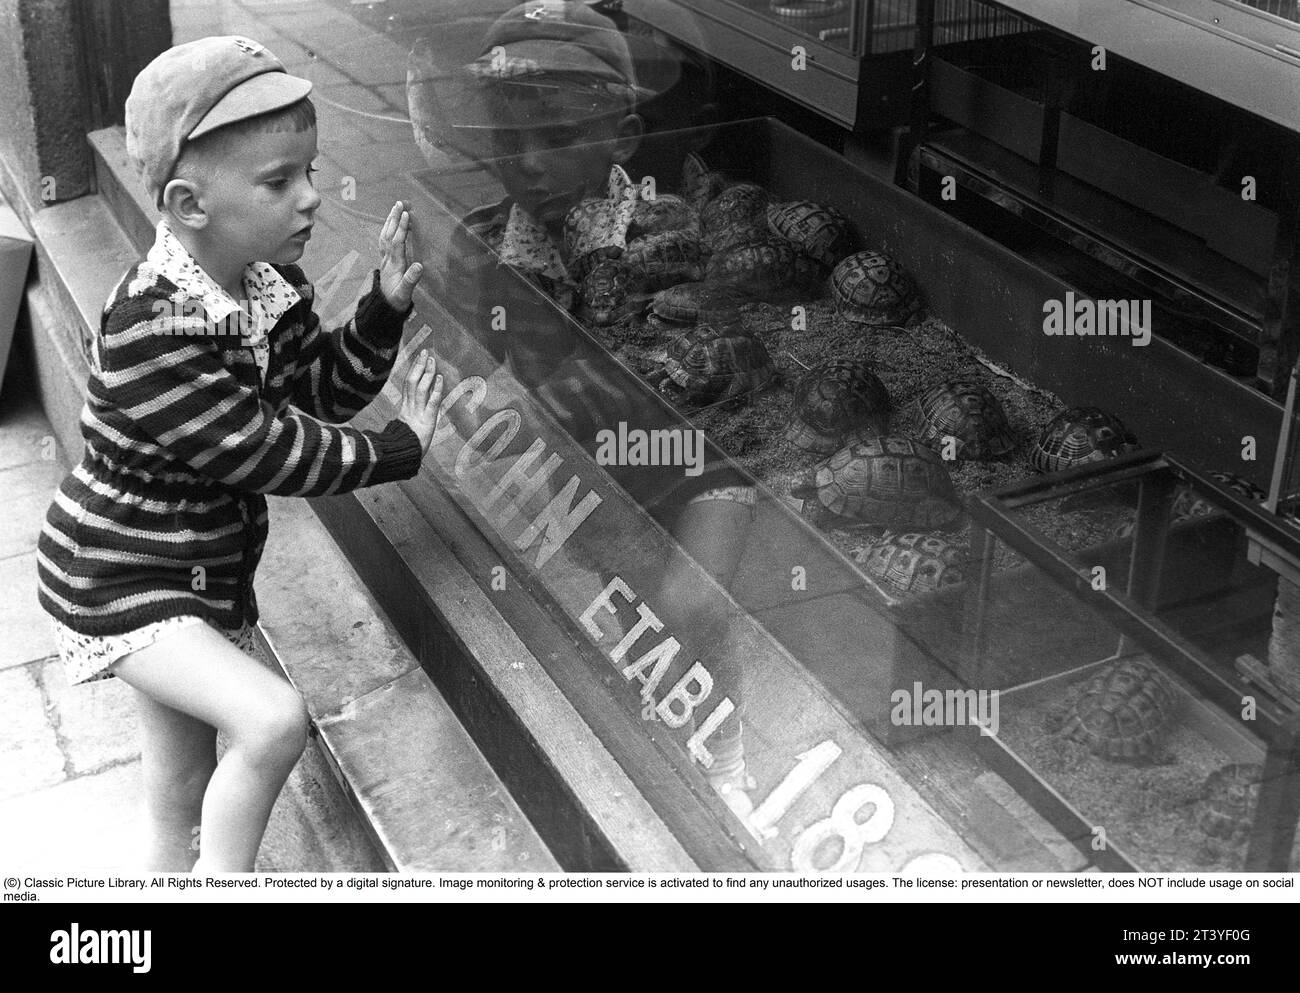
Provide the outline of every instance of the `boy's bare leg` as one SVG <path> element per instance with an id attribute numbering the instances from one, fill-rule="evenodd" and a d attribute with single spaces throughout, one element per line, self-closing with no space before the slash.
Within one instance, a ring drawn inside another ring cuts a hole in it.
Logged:
<path id="1" fill-rule="evenodd" d="M 213 726 L 155 700 L 136 689 L 137 704 L 142 723 L 142 767 L 150 832 L 147 853 L 147 868 L 152 871 L 189 872 L 198 856 L 199 826 L 201 822 L 203 799 L 216 764 L 216 730 Z"/>
<path id="2" fill-rule="evenodd" d="M 209 779 L 202 806 L 200 854 L 194 870 L 238 872 L 251 871 L 273 804 L 306 743 L 308 717 L 303 702 L 291 685 L 233 646 L 220 633 L 205 623 L 183 628 L 120 660 L 113 670 L 118 677 L 157 702 L 219 729 L 228 737 L 229 747 Z"/>

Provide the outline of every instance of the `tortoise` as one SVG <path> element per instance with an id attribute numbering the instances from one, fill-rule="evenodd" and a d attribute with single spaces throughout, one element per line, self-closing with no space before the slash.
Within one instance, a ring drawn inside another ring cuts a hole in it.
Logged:
<path id="1" fill-rule="evenodd" d="M 1177 521 L 1199 516 L 1206 516 L 1216 512 L 1218 507 L 1207 500 L 1198 496 L 1189 488 L 1183 486 L 1176 497 L 1173 506 L 1173 519 Z M 1210 477 L 1241 496 L 1248 502 L 1259 503 L 1267 499 L 1267 493 L 1251 481 L 1239 475 L 1224 471 L 1209 472 Z"/>
<path id="2" fill-rule="evenodd" d="M 635 205 L 628 233 L 630 239 L 665 233 L 669 231 L 689 231 L 698 235 L 700 222 L 698 212 L 683 197 L 669 193 L 663 193 L 650 200 L 638 200 Z"/>
<path id="3" fill-rule="evenodd" d="M 711 324 L 724 324 L 733 323 L 740 318 L 740 307 L 751 299 L 739 288 L 730 285 L 705 282 L 686 282 L 661 290 L 653 296 L 651 307 L 653 316 L 668 325 L 688 326 L 700 322 Z"/>
<path id="4" fill-rule="evenodd" d="M 1206 836 L 1233 842 L 1241 842 L 1247 838 L 1255 818 L 1264 767 L 1259 763 L 1231 763 L 1223 766 L 1209 774 L 1203 783 L 1197 817 L 1197 825 Z"/>
<path id="5" fill-rule="evenodd" d="M 696 154 L 692 152 L 686 155 L 683 164 L 681 190 L 684 198 L 698 213 L 728 185 L 724 176 L 720 173 L 709 169 L 706 163 Z"/>
<path id="6" fill-rule="evenodd" d="M 812 262 L 796 250 L 788 241 L 765 233 L 756 236 L 743 238 L 714 253 L 706 263 L 705 276 L 708 280 L 728 283 L 744 289 L 756 298 L 764 299 L 776 297 L 795 288 L 805 286 L 815 274 Z"/>
<path id="7" fill-rule="evenodd" d="M 739 239 L 709 255 L 707 270 L 710 278 L 722 278 L 746 275 L 753 271 L 766 269 L 780 278 L 788 278 L 788 271 L 792 268 L 797 252 L 789 242 L 766 232 L 760 232 Z"/>
<path id="8" fill-rule="evenodd" d="M 1139 447 L 1136 438 L 1116 416 L 1096 407 L 1074 407 L 1061 412 L 1045 426 L 1029 451 L 1029 462 L 1039 472 L 1054 472 L 1090 462 L 1108 459 Z"/>
<path id="9" fill-rule="evenodd" d="M 773 233 L 788 240 L 800 250 L 828 269 L 832 268 L 851 251 L 851 237 L 847 218 L 835 208 L 805 200 L 769 204 L 767 211 L 767 223 Z"/>
<path id="10" fill-rule="evenodd" d="M 1219 506 L 1197 495 L 1190 487 L 1182 486 L 1178 490 L 1174 499 L 1170 516 L 1171 523 L 1176 524 L 1198 517 L 1221 513 Z M 1209 472 L 1210 477 L 1242 496 L 1248 502 L 1259 503 L 1266 499 L 1267 494 L 1252 482 L 1239 475 L 1224 471 Z M 1131 537 L 1135 529 L 1135 516 L 1130 513 L 1113 528 L 1112 537 L 1119 539 Z"/>
<path id="11" fill-rule="evenodd" d="M 758 338 L 737 329 L 701 324 L 681 335 L 668 346 L 666 361 L 661 374 L 683 389 L 688 398 L 696 400 L 722 399 L 758 389 L 770 382 L 775 374 L 775 367 L 766 349 Z"/>
<path id="12" fill-rule="evenodd" d="M 794 387 L 790 418 L 785 431 L 785 438 L 800 448 L 821 455 L 830 455 L 859 436 L 879 436 L 887 433 L 891 401 L 888 391 L 864 360 L 830 359 L 816 365 L 801 377 Z"/>
<path id="13" fill-rule="evenodd" d="M 893 258 L 879 251 L 865 251 L 849 255 L 836 265 L 830 277 L 832 291 L 837 310 L 844 318 L 854 322 L 873 326 L 902 325 L 908 323 L 920 310 L 919 294 L 911 277 Z"/>
<path id="14" fill-rule="evenodd" d="M 606 325 L 613 324 L 632 311 L 634 303 L 641 290 L 640 274 L 637 269 L 622 259 L 603 259 L 592 265 L 580 284 L 578 316 L 583 320 L 596 325 Z"/>
<path id="15" fill-rule="evenodd" d="M 852 442 L 812 468 L 790 491 L 793 496 L 803 499 L 816 499 L 816 504 L 834 516 L 862 523 L 909 527 L 941 528 L 955 521 L 963 510 L 943 460 L 929 448 L 911 439 L 900 436 L 883 435 Z"/>
<path id="16" fill-rule="evenodd" d="M 959 548 L 941 535 L 930 533 L 887 533 L 868 547 L 858 560 L 872 578 L 896 594 L 904 595 L 928 592 L 963 581 L 963 557 Z"/>
<path id="17" fill-rule="evenodd" d="M 672 230 L 635 239 L 629 242 L 622 257 L 624 261 L 642 274 L 646 291 L 655 291 L 687 281 L 698 281 L 704 274 L 703 252 L 698 238 L 686 230 Z"/>
<path id="18" fill-rule="evenodd" d="M 767 216 L 768 193 L 761 187 L 752 183 L 736 183 L 726 188 L 701 209 L 701 222 L 704 242 L 711 250 L 716 252 L 747 238 L 768 233 Z"/>
<path id="19" fill-rule="evenodd" d="M 1016 443 L 1004 410 L 997 399 L 986 387 L 969 378 L 954 377 L 935 384 L 919 396 L 909 410 L 913 436 L 942 453 L 952 439 L 955 458 L 959 460 L 986 460 L 999 458 L 1012 450 Z"/>
<path id="20" fill-rule="evenodd" d="M 1176 710 L 1176 698 L 1172 684 L 1152 663 L 1138 659 L 1128 659 L 1105 666 L 1088 683 L 1069 710 L 1054 709 L 1049 715 L 1048 731 L 1058 730 L 1062 736 L 1086 744 L 1094 755 L 1113 761 L 1166 764 L 1173 760 L 1162 751 L 1162 743 Z"/>

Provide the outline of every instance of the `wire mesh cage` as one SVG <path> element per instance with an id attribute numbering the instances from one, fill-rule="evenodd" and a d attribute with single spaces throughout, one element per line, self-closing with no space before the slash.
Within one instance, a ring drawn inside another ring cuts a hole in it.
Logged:
<path id="1" fill-rule="evenodd" d="M 974 0 L 935 0 L 933 44 L 950 44 L 988 39 L 1018 33 L 1029 29 L 1028 23 L 1014 14 Z M 875 55 L 909 49 L 914 47 L 919 5 L 918 0 L 865 0 L 862 13 L 862 55 Z"/>
<path id="2" fill-rule="evenodd" d="M 920 2 L 916 0 L 739 0 L 740 5 L 755 11 L 787 27 L 813 36 L 836 47 L 846 48 L 858 57 L 878 56 L 911 50 L 915 42 Z M 1015 15 L 976 0 L 936 0 L 934 6 L 935 44 L 975 41 L 1019 32 L 1027 29 L 1026 22 Z"/>
<path id="3" fill-rule="evenodd" d="M 1270 14 L 1294 22 L 1300 22 L 1300 0 L 1232 0 L 1243 6 Z"/>

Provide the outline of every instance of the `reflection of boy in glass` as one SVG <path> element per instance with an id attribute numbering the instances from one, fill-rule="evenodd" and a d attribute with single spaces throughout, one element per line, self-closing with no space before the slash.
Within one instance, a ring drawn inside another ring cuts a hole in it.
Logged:
<path id="1" fill-rule="evenodd" d="M 508 194 L 501 202 L 472 211 L 453 236 L 443 299 L 465 328 L 552 410 L 576 440 L 592 451 L 596 431 L 638 417 L 633 400 L 615 396 L 568 322 L 502 270 L 510 269 L 567 311 L 575 306 L 577 285 L 565 255 L 564 220 L 570 209 L 586 197 L 607 197 L 611 167 L 629 162 L 639 143 L 643 125 L 634 112 L 640 91 L 627 43 L 609 20 L 580 3 L 540 0 L 511 9 L 489 28 L 481 53 L 460 84 L 444 85 L 442 102 L 452 104 L 451 141 L 487 163 Z M 638 490 L 645 475 L 619 481 L 667 525 L 683 550 L 725 589 L 733 578 L 754 513 L 755 491 L 729 467 L 722 466 L 675 486 L 669 500 Z M 665 574 L 655 603 L 684 624 L 685 643 L 727 646 L 728 615 L 700 575 L 676 557 Z M 740 733 L 740 673 L 725 646 L 719 657 L 701 659 L 715 680 L 714 699 L 730 696 L 738 711 L 706 744 L 715 759 L 708 778 L 738 812 L 746 810 L 746 777 Z M 494 309 L 504 307 L 505 329 L 492 326 Z M 675 470 L 660 469 L 660 480 Z"/>
<path id="2" fill-rule="evenodd" d="M 567 310 L 576 306 L 577 283 L 565 254 L 563 227 L 567 212 L 586 197 L 604 197 L 612 165 L 626 163 L 637 147 L 643 125 L 634 112 L 638 91 L 628 45 L 609 20 L 580 3 L 538 0 L 508 10 L 487 32 L 480 56 L 443 90 L 453 143 L 483 161 L 505 189 L 506 199 L 471 212 L 454 239 L 447 274 L 449 299 L 466 318 L 465 324 L 498 359 L 510 359 L 514 373 L 535 386 L 538 372 L 564 357 L 561 341 L 512 337 L 489 319 L 508 281 L 486 278 L 503 261 Z M 479 239 L 493 252 L 485 255 Z"/>

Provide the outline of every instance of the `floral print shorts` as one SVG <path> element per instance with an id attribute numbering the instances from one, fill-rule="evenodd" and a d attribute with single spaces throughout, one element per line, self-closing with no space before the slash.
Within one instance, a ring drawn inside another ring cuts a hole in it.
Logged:
<path id="1" fill-rule="evenodd" d="M 91 636 L 78 633 L 52 619 L 54 636 L 69 684 L 74 685 L 113 677 L 112 666 L 123 657 L 152 644 L 162 636 L 193 624 L 209 623 L 202 618 L 192 615 L 181 615 L 150 624 L 121 635 Z M 238 648 L 245 653 L 266 663 L 252 625 L 246 623 L 235 631 L 212 626 Z"/>

